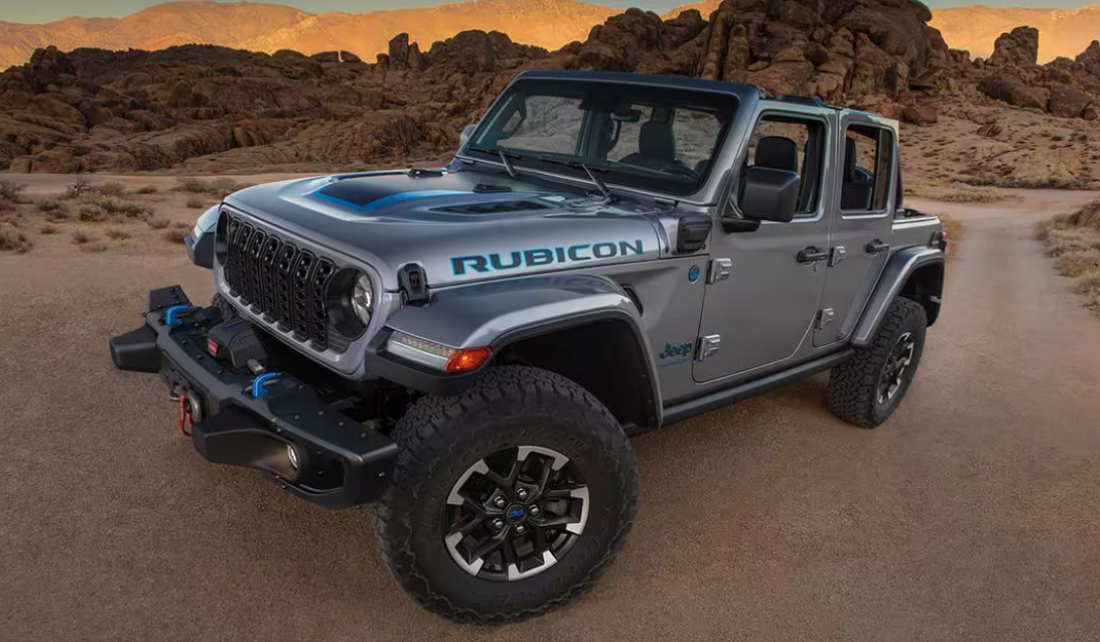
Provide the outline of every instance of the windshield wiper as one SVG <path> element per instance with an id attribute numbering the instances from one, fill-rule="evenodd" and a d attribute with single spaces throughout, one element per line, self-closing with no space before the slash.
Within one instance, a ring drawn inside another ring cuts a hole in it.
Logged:
<path id="1" fill-rule="evenodd" d="M 596 176 L 595 172 L 608 173 L 609 169 L 602 167 L 596 167 L 577 161 L 556 158 L 549 156 L 539 156 L 538 160 L 545 163 L 561 165 L 573 169 L 583 169 L 608 204 L 614 202 L 615 197 L 604 182 Z"/>
<path id="2" fill-rule="evenodd" d="M 486 148 L 471 146 L 466 147 L 471 151 L 498 156 L 510 177 L 514 179 L 517 177 L 517 173 L 511 160 L 522 160 L 523 156 L 517 153 L 506 151 L 500 148 Z"/>

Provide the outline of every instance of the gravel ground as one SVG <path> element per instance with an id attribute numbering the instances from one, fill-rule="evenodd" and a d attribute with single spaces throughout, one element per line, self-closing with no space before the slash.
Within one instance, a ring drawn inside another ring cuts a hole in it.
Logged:
<path id="1" fill-rule="evenodd" d="M 1100 323 L 1084 309 L 1029 235 L 1033 221 L 1095 198 L 1095 194 L 1031 192 L 1009 206 L 915 203 L 924 210 L 952 212 L 967 228 L 951 265 L 944 314 L 933 328 L 917 382 L 898 414 L 878 431 L 847 427 L 824 410 L 826 378 L 818 377 L 636 440 L 643 487 L 638 521 L 621 556 L 590 594 L 562 610 L 532 621 L 496 628 L 457 626 L 419 610 L 399 589 L 379 560 L 365 512 L 329 513 L 289 497 L 256 473 L 206 464 L 175 429 L 175 410 L 156 377 L 114 371 L 105 348 L 108 336 L 135 328 L 146 290 L 179 282 L 198 300 L 210 296 L 209 275 L 174 253 L 93 254 L 71 251 L 0 257 L 0 639 L 21 641 L 118 640 L 334 641 L 339 640 L 816 640 L 1095 640 L 1100 634 L 1100 394 Z"/>

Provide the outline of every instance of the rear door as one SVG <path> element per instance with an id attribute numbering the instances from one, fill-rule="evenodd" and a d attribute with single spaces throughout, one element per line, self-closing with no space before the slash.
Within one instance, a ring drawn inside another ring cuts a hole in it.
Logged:
<path id="1" fill-rule="evenodd" d="M 891 122 L 858 112 L 844 112 L 841 117 L 841 136 L 837 151 L 837 171 L 830 174 L 834 184 L 829 233 L 830 254 L 820 315 L 814 334 L 814 347 L 822 347 L 844 340 L 851 332 L 866 300 L 888 260 L 895 207 L 898 169 L 897 158 L 897 132 Z"/>

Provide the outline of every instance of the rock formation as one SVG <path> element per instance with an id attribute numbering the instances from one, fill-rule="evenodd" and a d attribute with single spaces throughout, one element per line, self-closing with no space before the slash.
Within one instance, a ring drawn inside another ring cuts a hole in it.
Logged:
<path id="1" fill-rule="evenodd" d="M 815 95 L 827 101 L 870 110 L 919 126 L 937 122 L 944 97 L 1001 102 L 1066 118 L 1096 119 L 1100 100 L 1100 41 L 1073 60 L 1065 58 L 1037 66 L 1038 33 L 1023 27 L 1001 36 L 990 59 L 971 61 L 965 52 L 949 50 L 938 32 L 927 25 L 931 15 L 922 4 L 909 0 L 724 0 L 707 19 L 693 9 L 668 20 L 633 8 L 592 29 L 588 38 L 554 52 L 515 43 L 502 32 L 465 31 L 424 51 L 404 33 L 394 37 L 375 63 L 365 63 L 346 50 L 306 55 L 287 49 L 268 54 L 193 44 L 151 52 L 78 49 L 66 54 L 52 47 L 37 50 L 28 63 L 0 74 L 0 168 L 32 172 L 129 171 L 183 169 L 207 173 L 232 169 L 377 166 L 446 158 L 464 125 L 475 121 L 501 89 L 523 68 L 589 69 L 682 75 L 758 85 L 771 94 Z"/>

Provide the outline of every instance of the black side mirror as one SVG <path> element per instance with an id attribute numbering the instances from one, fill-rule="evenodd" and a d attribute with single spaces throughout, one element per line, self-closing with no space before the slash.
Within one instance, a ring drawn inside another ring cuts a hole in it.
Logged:
<path id="1" fill-rule="evenodd" d="M 753 166 L 746 173 L 740 202 L 742 214 L 747 218 L 763 221 L 791 222 L 797 210 L 801 184 L 801 176 L 797 172 Z"/>

